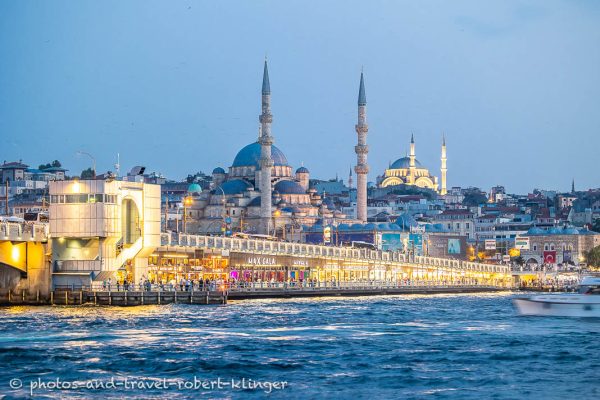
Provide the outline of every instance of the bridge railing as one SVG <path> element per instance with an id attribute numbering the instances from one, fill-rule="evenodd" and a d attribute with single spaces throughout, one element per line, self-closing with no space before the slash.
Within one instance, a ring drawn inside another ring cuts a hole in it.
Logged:
<path id="1" fill-rule="evenodd" d="M 0 222 L 0 240 L 21 241 L 32 241 L 43 242 L 48 240 L 49 232 L 49 227 L 47 223 L 14 222 Z"/>
<path id="2" fill-rule="evenodd" d="M 230 251 L 251 252 L 274 253 L 303 257 L 327 257 L 337 259 L 360 259 L 366 261 L 389 263 L 407 263 L 416 267 L 434 267 L 438 269 L 442 269 L 509 274 L 511 269 L 506 265 L 488 264 L 454 259 L 423 256 L 411 256 L 395 251 L 374 250 L 361 248 L 339 247 L 301 243 L 283 242 L 254 239 L 234 238 L 230 237 L 178 234 L 170 232 L 164 232 L 161 236 L 161 245 L 166 246 L 196 247 L 226 250 Z"/>
<path id="3" fill-rule="evenodd" d="M 129 284 L 125 286 L 121 283 L 117 285 L 115 281 L 110 284 L 106 282 L 95 282 L 90 285 L 79 286 L 82 290 L 109 291 L 217 291 L 244 292 L 293 290 L 371 290 L 411 288 L 415 289 L 466 288 L 481 288 L 486 287 L 493 288 L 504 287 L 500 285 L 491 285 L 487 283 L 479 284 L 476 280 L 452 281 L 417 280 L 409 281 L 335 281 L 330 280 L 326 281 L 309 281 L 271 282 L 267 281 L 257 282 L 222 282 L 212 281 L 208 283 L 198 282 L 167 283 L 159 284 L 153 283 Z M 71 289 L 67 285 L 64 289 Z"/>

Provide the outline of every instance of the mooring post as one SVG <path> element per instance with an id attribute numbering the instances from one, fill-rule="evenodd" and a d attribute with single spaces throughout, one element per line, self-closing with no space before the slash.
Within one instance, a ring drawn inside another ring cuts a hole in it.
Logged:
<path id="1" fill-rule="evenodd" d="M 83 290 L 80 290 L 80 305 L 84 304 L 83 303 Z"/>
<path id="2" fill-rule="evenodd" d="M 109 305 L 112 305 L 112 293 L 110 291 L 108 293 L 109 299 L 108 299 L 109 301 Z"/>
<path id="3" fill-rule="evenodd" d="M 209 302 L 209 290 L 207 290 L 206 293 L 206 303 L 208 306 Z"/>
<path id="4" fill-rule="evenodd" d="M 9 288 L 8 295 L 8 301 L 10 304 L 11 300 L 11 291 Z"/>
<path id="5" fill-rule="evenodd" d="M 161 292 L 159 288 L 158 293 L 158 305 L 162 304 L 161 303 Z"/>
<path id="6" fill-rule="evenodd" d="M 36 298 L 37 303 L 41 302 L 40 301 L 39 289 L 38 291 L 37 289 Z"/>
<path id="7" fill-rule="evenodd" d="M 97 305 L 97 293 L 98 292 L 94 291 L 94 305 Z"/>
<path id="8" fill-rule="evenodd" d="M 144 305 L 144 293 L 142 290 L 141 295 L 141 305 Z"/>
<path id="9" fill-rule="evenodd" d="M 127 304 L 127 291 L 125 291 L 124 294 L 124 300 L 126 306 Z"/>
<path id="10" fill-rule="evenodd" d="M 174 294 L 174 303 L 177 304 L 177 292 L 175 289 Z"/>
<path id="11" fill-rule="evenodd" d="M 22 293 L 22 302 L 25 302 L 25 291 L 23 288 Z"/>
<path id="12" fill-rule="evenodd" d="M 51 291 L 50 295 L 51 305 L 54 305 L 54 291 Z"/>
<path id="13" fill-rule="evenodd" d="M 65 293 L 65 305 L 68 305 L 68 290 L 66 290 Z"/>

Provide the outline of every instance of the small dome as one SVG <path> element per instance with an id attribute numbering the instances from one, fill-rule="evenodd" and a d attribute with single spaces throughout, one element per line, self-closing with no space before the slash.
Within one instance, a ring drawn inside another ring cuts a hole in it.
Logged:
<path id="1" fill-rule="evenodd" d="M 575 235 L 579 234 L 579 232 L 576 228 L 572 227 L 567 227 L 563 229 L 563 234 L 571 235 Z"/>
<path id="2" fill-rule="evenodd" d="M 396 219 L 396 224 L 401 228 L 404 230 L 409 230 L 410 227 L 414 227 L 418 226 L 418 224 L 416 220 L 410 215 L 406 213 L 405 213 L 401 215 Z"/>
<path id="3" fill-rule="evenodd" d="M 225 170 L 223 168 L 219 167 L 218 167 L 216 168 L 212 171 L 213 176 L 215 174 L 225 174 Z"/>
<path id="4" fill-rule="evenodd" d="M 233 179 L 235 180 L 230 180 L 225 182 L 218 188 L 212 192 L 217 195 L 222 194 L 221 188 L 226 195 L 241 194 L 252 185 L 242 180 L 238 179 Z"/>
<path id="5" fill-rule="evenodd" d="M 202 191 L 202 190 L 201 186 L 197 183 L 193 183 L 189 185 L 187 190 L 189 194 L 190 193 L 201 193 Z"/>
<path id="6" fill-rule="evenodd" d="M 246 146 L 239 151 L 234 159 L 232 167 L 255 166 L 253 167 L 259 168 L 259 161 L 261 153 L 261 146 L 257 141 Z M 287 159 L 283 153 L 276 146 L 272 145 L 271 148 L 271 155 L 275 166 L 287 166 L 288 164 Z"/>
<path id="7" fill-rule="evenodd" d="M 387 223 L 380 223 L 377 225 L 378 229 L 383 230 L 389 230 L 390 228 L 389 224 Z"/>
<path id="8" fill-rule="evenodd" d="M 262 197 L 258 196 L 253 199 L 247 204 L 247 207 L 260 207 L 261 203 L 261 198 Z"/>
<path id="9" fill-rule="evenodd" d="M 337 228 L 339 230 L 347 230 L 351 227 L 347 224 L 343 223 L 341 224 L 339 224 Z"/>
<path id="10" fill-rule="evenodd" d="M 552 227 L 548 232 L 549 234 L 558 235 L 562 234 L 563 233 L 562 229 L 556 227 Z"/>
<path id="11" fill-rule="evenodd" d="M 398 159 L 392 163 L 389 169 L 408 169 L 410 166 L 410 158 L 408 157 L 403 157 L 399 159 Z M 415 159 L 415 167 L 420 167 L 422 166 L 420 162 L 419 161 Z"/>
<path id="12" fill-rule="evenodd" d="M 304 173 L 308 174 L 309 172 L 309 171 L 306 167 L 302 166 L 300 167 L 296 170 L 296 174 L 300 173 Z"/>
<path id="13" fill-rule="evenodd" d="M 350 229 L 355 230 L 359 230 L 363 228 L 363 225 L 358 223 L 356 223 L 351 225 Z"/>
<path id="14" fill-rule="evenodd" d="M 275 184 L 274 189 L 282 194 L 306 194 L 306 192 L 302 186 L 297 183 L 293 181 L 284 180 Z"/>

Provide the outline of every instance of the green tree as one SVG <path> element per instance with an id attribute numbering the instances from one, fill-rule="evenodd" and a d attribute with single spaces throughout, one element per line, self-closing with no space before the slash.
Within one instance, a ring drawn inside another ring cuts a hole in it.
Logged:
<path id="1" fill-rule="evenodd" d="M 478 206 L 478 205 L 486 203 L 488 199 L 487 198 L 484 193 L 476 192 L 471 192 L 466 194 L 465 195 L 462 204 L 465 206 Z"/>
<path id="2" fill-rule="evenodd" d="M 59 160 L 54 160 L 52 163 L 40 164 L 38 168 L 38 169 L 43 170 L 53 167 L 61 167 L 62 165 Z"/>
<path id="3" fill-rule="evenodd" d="M 519 256 L 514 259 L 516 260 L 514 260 L 517 265 L 521 266 L 525 264 L 525 261 L 523 257 L 521 256 Z"/>
<path id="4" fill-rule="evenodd" d="M 80 175 L 81 179 L 93 179 L 94 177 L 94 170 L 93 172 L 92 168 L 86 168 L 88 169 L 83 170 Z"/>
<path id="5" fill-rule="evenodd" d="M 585 257 L 585 260 L 589 266 L 600 267 L 600 246 L 596 246 L 589 251 L 584 253 Z"/>
<path id="6" fill-rule="evenodd" d="M 595 232 L 600 232 L 600 218 L 598 218 L 594 220 L 592 225 L 591 230 Z"/>

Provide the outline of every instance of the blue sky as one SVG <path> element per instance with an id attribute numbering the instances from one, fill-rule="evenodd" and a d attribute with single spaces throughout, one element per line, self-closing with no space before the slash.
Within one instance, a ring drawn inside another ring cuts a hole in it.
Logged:
<path id="1" fill-rule="evenodd" d="M 111 170 L 118 152 L 124 169 L 139 164 L 175 179 L 199 170 L 209 172 L 216 166 L 229 167 L 237 151 L 257 138 L 262 63 L 266 53 L 269 59 L 275 141 L 296 168 L 303 161 L 315 178 L 346 177 L 354 163 L 356 104 L 360 70 L 364 66 L 368 105 L 371 181 L 392 161 L 406 154 L 411 132 L 415 135 L 418 159 L 438 175 L 442 132 L 447 136 L 449 185 L 490 187 L 502 183 L 512 192 L 526 192 L 535 187 L 567 190 L 573 177 L 578 188 L 600 187 L 596 160 L 600 143 L 600 2 L 588 1 L 91 1 L 4 1 L 0 2 L 0 160 L 22 159 L 33 165 L 59 158 L 66 167 L 77 173 L 90 164 L 88 159 L 75 156 L 78 149 L 88 151 L 97 158 L 98 171 Z"/>

